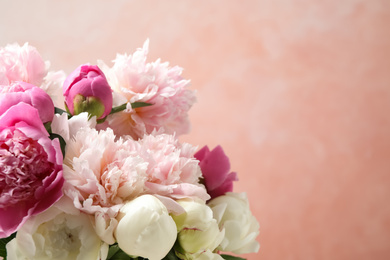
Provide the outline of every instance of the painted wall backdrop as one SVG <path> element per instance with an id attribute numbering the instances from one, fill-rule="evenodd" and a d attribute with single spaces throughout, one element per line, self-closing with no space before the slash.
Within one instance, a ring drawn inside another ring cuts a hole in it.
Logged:
<path id="1" fill-rule="evenodd" d="M 15 42 L 22 44 L 26 41 L 37 48 L 44 58 L 51 61 L 51 67 L 69 73 L 82 63 L 95 63 L 98 58 L 108 63 L 119 53 L 131 53 L 150 38 L 150 62 L 160 58 L 185 69 L 184 76 L 192 80 L 192 88 L 198 90 L 198 101 L 189 114 L 193 123 L 192 133 L 181 139 L 196 145 L 214 147 L 220 143 L 231 159 L 232 169 L 238 172 L 240 181 L 236 183 L 235 191 L 247 191 L 251 204 L 251 208 L 261 225 L 259 240 L 261 247 L 259 254 L 247 255 L 248 259 L 335 259 L 390 259 L 390 29 L 390 0 L 366 1 L 362 0 L 328 1 L 315 0 L 177 1 L 173 0 L 157 1 L 94 0 L 42 1 L 0 0 L 0 46 Z"/>

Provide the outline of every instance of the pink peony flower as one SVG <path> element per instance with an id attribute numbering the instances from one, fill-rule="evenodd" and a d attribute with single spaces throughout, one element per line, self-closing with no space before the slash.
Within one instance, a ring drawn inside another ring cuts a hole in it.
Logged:
<path id="1" fill-rule="evenodd" d="M 205 201 L 210 198 L 203 185 L 199 184 L 199 180 L 201 173 L 198 162 L 194 157 L 195 147 L 187 143 L 181 144 L 175 136 L 164 134 L 154 134 L 144 136 L 144 138 L 138 140 L 139 145 L 137 152 L 148 164 L 147 170 L 146 193 L 155 194 L 174 199 L 178 199 L 190 197 L 197 197 Z"/>
<path id="2" fill-rule="evenodd" d="M 224 152 L 221 146 L 216 146 L 211 152 L 207 146 L 205 146 L 194 155 L 200 162 L 199 164 L 201 169 L 207 191 L 212 198 L 214 198 L 223 195 L 227 192 L 231 192 L 233 189 L 233 181 L 238 181 L 236 172 L 230 172 L 230 163 L 229 159 Z"/>
<path id="3" fill-rule="evenodd" d="M 64 193 L 73 200 L 75 207 L 87 213 L 95 216 L 96 231 L 102 240 L 110 244 L 115 242 L 113 235 L 117 222 L 115 218 L 122 206 L 127 202 L 143 194 L 152 194 L 158 197 L 170 211 L 182 212 L 182 208 L 176 203 L 175 199 L 191 197 L 199 197 L 205 201 L 210 198 L 203 185 L 199 184 L 199 178 L 201 174 L 198 162 L 193 156 L 195 148 L 188 144 L 180 144 L 174 136 L 163 134 L 148 135 L 137 141 L 127 137 L 116 139 L 111 129 L 99 131 L 86 127 L 80 129 L 67 143 L 64 164 L 64 176 L 65 180 Z"/>
<path id="4" fill-rule="evenodd" d="M 106 117 L 111 112 L 113 99 L 112 96 L 112 91 L 103 72 L 97 67 L 99 66 L 85 64 L 80 66 L 67 77 L 63 86 L 63 92 L 66 105 L 72 115 L 78 114 L 82 112 L 88 112 L 99 119 Z"/>
<path id="5" fill-rule="evenodd" d="M 114 105 L 117 106 L 127 102 L 146 102 L 154 105 L 150 106 L 132 109 L 129 103 L 127 109 L 121 112 L 110 115 L 107 119 L 108 126 L 112 128 L 116 135 L 130 135 L 135 139 L 142 138 L 145 133 L 149 134 L 156 130 L 162 129 L 168 134 L 172 134 L 181 135 L 189 132 L 190 126 L 187 113 L 196 100 L 194 92 L 188 89 L 189 81 L 181 77 L 182 69 L 178 67 L 169 67 L 168 63 L 162 63 L 158 60 L 152 63 L 146 63 L 146 57 L 148 53 L 148 41 L 146 41 L 142 49 L 138 49 L 133 55 L 117 55 L 115 62 L 112 68 L 108 68 L 103 62 L 99 62 L 100 66 L 105 73 L 110 84 L 114 91 Z"/>
<path id="6" fill-rule="evenodd" d="M 60 108 L 64 110 L 65 109 L 64 102 L 64 98 L 62 89 L 63 83 L 66 77 L 66 75 L 64 71 L 49 71 L 47 75 L 45 76 L 44 81 L 39 87 L 45 91 L 51 98 L 53 102 L 55 107 Z"/>
<path id="7" fill-rule="evenodd" d="M 45 210 L 62 197 L 62 187 L 63 183 L 62 172 L 62 155 L 58 139 L 52 140 L 48 139 L 48 134 L 41 121 L 36 119 L 39 117 L 37 110 L 28 104 L 20 103 L 11 107 L 0 116 L 0 238 L 7 237 L 18 229 L 29 217 L 37 214 Z"/>
<path id="8" fill-rule="evenodd" d="M 86 127 L 80 129 L 67 143 L 64 164 L 64 176 L 65 180 L 64 193 L 73 200 L 75 207 L 87 213 L 95 216 L 96 233 L 106 242 L 110 244 L 114 243 L 113 232 L 117 223 L 115 217 L 125 202 L 133 199 L 143 193 L 145 188 L 146 172 L 147 164 L 136 152 L 134 148 L 137 144 L 132 139 L 126 140 L 121 139 L 117 140 L 111 129 L 103 130 L 99 132 L 91 128 Z"/>
<path id="9" fill-rule="evenodd" d="M 0 48 L 0 67 L 4 68 L 3 72 L 5 77 L 0 76 L 3 80 L 2 84 L 11 84 L 16 81 L 22 81 L 30 83 L 39 87 L 47 73 L 47 68 L 49 64 L 44 62 L 42 58 L 38 52 L 35 48 L 25 43 L 22 47 L 17 44 L 9 44 L 4 48 Z"/>
<path id="10" fill-rule="evenodd" d="M 54 105 L 49 95 L 43 90 L 31 84 L 24 82 L 16 82 L 9 86 L 0 86 L 0 115 L 7 111 L 11 107 L 21 102 L 26 103 L 31 105 L 38 110 L 39 116 L 42 122 L 44 123 L 52 121 L 54 114 Z"/>
<path id="11" fill-rule="evenodd" d="M 19 81 L 30 83 L 43 89 L 47 93 L 48 93 L 53 100 L 56 107 L 63 108 L 64 100 L 63 102 L 62 85 L 65 78 L 65 73 L 62 71 L 53 72 L 48 70 L 50 66 L 50 62 L 44 61 L 36 49 L 27 43 L 25 43 L 22 47 L 15 43 L 0 49 L 0 85 L 9 85 Z"/>

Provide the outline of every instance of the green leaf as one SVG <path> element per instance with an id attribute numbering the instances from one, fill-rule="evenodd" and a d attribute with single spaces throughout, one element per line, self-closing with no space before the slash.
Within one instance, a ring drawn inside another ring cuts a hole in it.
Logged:
<path id="1" fill-rule="evenodd" d="M 239 257 L 229 255 L 221 254 L 221 257 L 226 260 L 246 260 L 246 259 Z"/>
<path id="2" fill-rule="evenodd" d="M 131 260 L 136 259 L 141 260 L 144 258 L 139 257 L 133 258 L 131 257 L 121 250 L 117 244 L 115 244 L 110 246 L 107 258 L 107 260 Z"/>
<path id="3" fill-rule="evenodd" d="M 111 257 L 117 253 L 120 249 L 118 245 L 117 244 L 113 244 L 115 245 L 111 245 L 109 248 L 109 251 L 107 257 L 107 259 L 111 259 Z"/>
<path id="4" fill-rule="evenodd" d="M 68 115 L 70 114 L 66 111 L 62 109 L 55 107 L 54 110 L 55 114 L 60 114 L 60 115 L 64 113 L 68 114 Z"/>
<path id="5" fill-rule="evenodd" d="M 111 114 L 112 114 L 123 111 L 125 108 L 126 110 L 127 103 L 125 103 L 121 105 L 116 107 L 113 107 L 110 113 Z"/>
<path id="6" fill-rule="evenodd" d="M 180 260 L 176 255 L 174 249 L 170 249 L 172 250 L 161 260 Z"/>
<path id="7" fill-rule="evenodd" d="M 118 251 L 112 256 L 110 256 L 112 257 L 108 259 L 112 260 L 130 260 L 134 259 L 132 258 L 124 252 L 121 250 L 119 251 Z"/>
<path id="8" fill-rule="evenodd" d="M 49 122 L 44 123 L 44 126 L 48 133 L 50 134 L 52 132 L 51 127 L 51 123 L 53 123 L 49 121 Z"/>
<path id="9" fill-rule="evenodd" d="M 98 125 L 99 124 L 104 123 L 107 117 L 107 116 L 101 119 L 97 119 L 96 121 Z"/>
<path id="10" fill-rule="evenodd" d="M 133 109 L 143 107 L 150 106 L 154 104 L 143 102 L 134 102 L 130 104 Z M 110 114 L 114 114 L 115 113 L 120 112 L 126 109 L 127 105 L 127 103 L 125 103 L 121 105 L 116 107 L 113 107 L 110 113 Z"/>
<path id="11" fill-rule="evenodd" d="M 52 140 L 56 138 L 58 138 L 60 143 L 61 150 L 63 155 L 63 159 L 65 157 L 65 153 L 66 143 L 62 136 L 59 135 L 54 133 L 50 133 L 49 139 L 50 138 Z"/>
<path id="12" fill-rule="evenodd" d="M 154 104 L 143 102 L 134 102 L 132 103 L 131 104 L 131 105 L 133 109 L 143 107 L 150 106 Z"/>
<path id="13" fill-rule="evenodd" d="M 16 232 L 9 236 L 10 237 L 0 239 L 0 256 L 5 258 L 3 259 L 6 260 L 7 253 L 6 250 L 6 244 L 16 236 Z"/>

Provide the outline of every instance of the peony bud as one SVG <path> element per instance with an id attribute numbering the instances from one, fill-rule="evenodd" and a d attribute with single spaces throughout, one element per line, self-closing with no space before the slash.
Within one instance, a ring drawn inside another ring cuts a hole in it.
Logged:
<path id="1" fill-rule="evenodd" d="M 249 205 L 247 197 L 245 193 L 234 193 L 228 192 L 225 196 L 220 196 L 210 201 L 208 204 L 214 212 L 214 215 L 218 221 L 220 227 L 224 227 L 226 232 L 222 242 L 218 249 L 222 251 L 227 251 L 239 254 L 258 252 L 260 246 L 256 239 L 259 233 L 259 224 L 256 219 L 252 214 L 249 208 Z"/>
<path id="2" fill-rule="evenodd" d="M 119 222 L 114 233 L 119 246 L 123 251 L 130 255 L 139 256 L 153 260 L 158 260 L 162 259 L 166 256 L 173 246 L 177 237 L 176 225 L 171 216 L 169 216 L 168 211 L 164 205 L 155 197 L 151 195 L 143 195 L 133 200 L 126 203 L 121 209 L 117 217 Z"/>
<path id="3" fill-rule="evenodd" d="M 178 255 L 184 259 L 199 259 L 203 258 L 207 255 L 214 255 L 211 253 L 215 250 L 222 240 L 224 236 L 224 230 L 220 231 L 217 221 L 213 217 L 213 211 L 202 201 L 195 201 L 187 199 L 177 201 L 184 209 L 187 212 L 173 217 L 176 223 L 178 231 L 178 244 L 175 248 Z"/>
<path id="4" fill-rule="evenodd" d="M 193 156 L 200 161 L 199 165 L 201 169 L 207 191 L 209 195 L 213 198 L 223 195 L 227 192 L 231 192 L 233 189 L 233 181 L 238 181 L 236 172 L 230 172 L 230 163 L 229 159 L 224 152 L 221 146 L 216 146 L 211 152 L 206 145 Z"/>
<path id="5" fill-rule="evenodd" d="M 112 91 L 103 72 L 96 66 L 86 64 L 79 67 L 68 76 L 65 81 L 63 87 L 63 92 L 65 99 L 65 104 L 68 110 L 72 115 L 76 115 L 82 112 L 88 112 L 91 116 L 95 116 L 99 119 L 106 117 L 111 112 L 113 100 L 112 95 Z"/>

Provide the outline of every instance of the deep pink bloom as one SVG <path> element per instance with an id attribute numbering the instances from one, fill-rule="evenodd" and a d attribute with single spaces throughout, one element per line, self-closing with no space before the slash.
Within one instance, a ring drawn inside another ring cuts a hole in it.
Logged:
<path id="1" fill-rule="evenodd" d="M 98 66 L 86 64 L 80 66 L 67 77 L 63 86 L 63 93 L 65 98 L 65 102 L 69 110 L 72 115 L 80 113 L 77 110 L 77 105 L 80 105 L 80 102 L 84 102 L 88 107 L 87 103 L 93 106 L 92 109 L 96 112 L 96 106 L 98 107 L 99 113 L 95 114 L 99 119 L 106 117 L 111 112 L 113 99 L 112 96 L 112 91 L 103 72 L 99 68 Z M 80 96 L 83 100 L 79 100 Z M 88 112 L 86 111 L 80 111 L 82 112 Z"/>
<path id="2" fill-rule="evenodd" d="M 37 214 L 45 210 L 58 200 L 62 195 L 62 187 L 64 181 L 62 175 L 62 155 L 58 139 L 50 140 L 46 131 L 41 121 L 36 119 L 39 117 L 38 110 L 23 102 L 11 107 L 0 116 L 0 238 L 6 237 L 16 231 L 29 217 Z"/>
<path id="3" fill-rule="evenodd" d="M 211 152 L 206 145 L 193 156 L 201 162 L 199 164 L 201 169 L 207 191 L 211 197 L 211 199 L 225 194 L 227 192 L 231 192 L 233 189 L 233 182 L 238 180 L 236 172 L 230 172 L 230 163 L 229 159 L 224 152 L 221 146 L 216 146 Z"/>
<path id="4" fill-rule="evenodd" d="M 9 86 L 0 86 L 0 115 L 7 111 L 11 107 L 21 102 L 26 103 L 31 105 L 38 110 L 39 116 L 42 122 L 44 123 L 52 121 L 54 114 L 54 105 L 52 100 L 48 94 L 43 90 L 31 84 L 24 82 L 16 82 Z"/>

